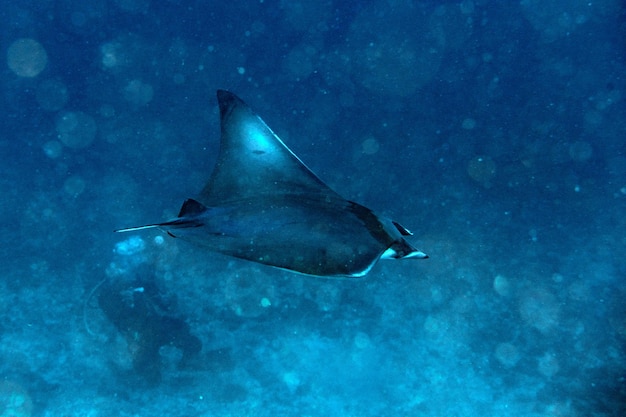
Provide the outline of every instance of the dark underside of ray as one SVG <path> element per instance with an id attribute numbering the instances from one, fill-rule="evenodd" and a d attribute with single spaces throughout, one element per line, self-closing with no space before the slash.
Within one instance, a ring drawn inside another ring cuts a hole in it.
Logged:
<path id="1" fill-rule="evenodd" d="M 379 258 L 422 258 L 426 256 L 408 244 L 402 237 L 411 234 L 397 223 L 376 215 L 367 208 L 344 199 L 326 185 L 297 158 L 260 118 L 238 96 L 220 89 L 217 93 L 221 117 L 221 136 L 220 151 L 215 168 L 206 186 L 195 199 L 188 199 L 183 205 L 177 218 L 164 223 L 119 230 L 126 231 L 158 226 L 172 236 L 181 238 L 220 253 L 305 274 L 324 276 L 361 276 L 367 273 Z"/>

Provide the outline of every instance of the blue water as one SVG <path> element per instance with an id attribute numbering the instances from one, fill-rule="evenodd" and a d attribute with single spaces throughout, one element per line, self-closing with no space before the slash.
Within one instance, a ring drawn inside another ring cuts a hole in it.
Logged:
<path id="1" fill-rule="evenodd" d="M 0 415 L 9 416 L 621 416 L 626 415 L 626 265 L 626 80 L 626 9 L 621 1 L 524 0 L 516 2 L 456 1 L 280 1 L 187 2 L 143 0 L 59 1 L 1 2 L 0 189 L 2 210 L 0 260 Z M 196 195 L 208 177 L 218 150 L 219 126 L 215 89 L 230 89 L 250 104 L 308 166 L 339 193 L 398 220 L 416 234 L 411 242 L 431 256 L 427 261 L 380 262 L 366 278 L 355 280 L 310 278 L 205 252 L 153 231 L 121 236 L 113 229 L 165 220 L 175 216 L 184 199 Z M 148 356 L 140 344 L 149 333 L 155 347 Z"/>

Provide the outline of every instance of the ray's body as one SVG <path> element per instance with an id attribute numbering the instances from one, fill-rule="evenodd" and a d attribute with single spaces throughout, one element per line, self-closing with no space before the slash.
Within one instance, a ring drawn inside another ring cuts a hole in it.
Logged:
<path id="1" fill-rule="evenodd" d="M 425 254 L 412 247 L 403 237 L 411 234 L 407 229 L 359 204 L 346 200 L 325 184 L 292 153 L 277 135 L 238 96 L 220 89 L 217 93 L 221 117 L 221 146 L 216 166 L 206 186 L 196 198 L 185 201 L 177 218 L 166 222 L 117 230 L 128 231 L 157 227 L 174 237 L 179 237 L 211 250 L 239 258 L 305 274 L 321 276 L 364 276 L 380 258 L 426 258 Z"/>

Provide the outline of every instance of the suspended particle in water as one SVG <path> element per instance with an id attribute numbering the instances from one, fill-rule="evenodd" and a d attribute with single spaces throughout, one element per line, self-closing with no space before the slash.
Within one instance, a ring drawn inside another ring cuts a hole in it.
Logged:
<path id="1" fill-rule="evenodd" d="M 75 198 L 79 196 L 86 188 L 86 184 L 83 178 L 77 175 L 74 175 L 65 180 L 64 185 L 64 191 L 69 195 Z"/>
<path id="2" fill-rule="evenodd" d="M 496 165 L 492 158 L 488 156 L 477 156 L 469 161 L 467 171 L 469 176 L 474 180 L 482 184 L 483 186 L 488 187 L 491 185 L 491 181 L 494 177 L 496 173 Z"/>
<path id="3" fill-rule="evenodd" d="M 30 78 L 35 77 L 41 73 L 45 68 L 48 60 L 46 51 L 40 43 L 33 39 L 27 38 L 23 38 L 15 41 L 9 46 L 7 53 L 7 63 L 9 68 L 17 75 L 21 77 Z"/>
<path id="4" fill-rule="evenodd" d="M 59 140 L 66 146 L 71 148 L 78 149 L 86 148 L 94 141 L 97 130 L 97 126 L 95 120 L 91 116 L 79 111 L 73 112 L 64 112 L 56 119 L 56 128 Z"/>
<path id="5" fill-rule="evenodd" d="M 47 141 L 43 146 L 43 150 L 46 155 L 47 156 L 52 159 L 55 159 L 61 156 L 63 148 L 63 146 L 60 142 L 55 140 L 50 140 L 52 141 Z"/>
<path id="6" fill-rule="evenodd" d="M 493 287 L 496 292 L 497 293 L 502 296 L 508 296 L 510 293 L 510 288 L 511 286 L 509 281 L 505 276 L 501 275 L 497 275 L 494 279 Z"/>
<path id="7" fill-rule="evenodd" d="M 510 343 L 500 343 L 496 348 L 495 355 L 496 359 L 504 366 L 508 368 L 515 366 L 521 357 L 520 353 L 516 346 Z"/>
<path id="8" fill-rule="evenodd" d="M 522 295 L 519 311 L 522 319 L 530 326 L 535 328 L 542 333 L 546 334 L 554 328 L 558 326 L 560 313 L 559 304 L 557 298 L 547 290 L 540 288 L 534 288 Z"/>
<path id="9" fill-rule="evenodd" d="M 541 374 L 548 378 L 550 378 L 556 374 L 559 370 L 560 366 L 555 354 L 551 352 L 547 352 L 539 359 L 538 364 L 538 369 Z"/>
<path id="10" fill-rule="evenodd" d="M 363 141 L 361 146 L 362 148 L 362 153 L 369 155 L 371 155 L 375 154 L 379 151 L 380 147 L 380 145 L 378 141 L 374 138 L 373 137 L 369 137 Z"/>
<path id="11" fill-rule="evenodd" d="M 476 126 L 477 123 L 475 119 L 471 118 L 467 118 L 462 121 L 462 128 L 466 130 L 473 130 Z"/>
<path id="12" fill-rule="evenodd" d="M 592 147 L 588 142 L 582 141 L 578 141 L 571 144 L 569 148 L 569 154 L 572 160 L 579 162 L 584 162 L 588 160 L 592 157 L 593 151 Z"/>
<path id="13" fill-rule="evenodd" d="M 62 109 L 66 104 L 68 102 L 69 96 L 67 87 L 62 82 L 55 80 L 46 80 L 37 87 L 36 95 L 36 99 L 41 108 L 47 111 L 57 111 Z"/>
<path id="14" fill-rule="evenodd" d="M 153 87 L 149 84 L 145 83 L 140 80 L 136 79 L 129 82 L 124 89 L 124 98 L 132 104 L 136 106 L 142 106 L 148 104 L 152 99 L 154 95 Z"/>

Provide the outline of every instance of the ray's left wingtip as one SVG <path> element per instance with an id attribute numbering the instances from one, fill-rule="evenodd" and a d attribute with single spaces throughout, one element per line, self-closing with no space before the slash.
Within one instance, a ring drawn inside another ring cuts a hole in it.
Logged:
<path id="1" fill-rule="evenodd" d="M 230 91 L 223 89 L 218 89 L 216 92 L 216 93 L 218 100 L 227 99 L 228 97 L 233 95 Z"/>
<path id="2" fill-rule="evenodd" d="M 237 96 L 233 93 L 227 90 L 218 89 L 216 94 L 221 116 L 223 120 L 223 118 L 232 111 L 232 109 L 240 105 L 244 105 L 244 102 Z"/>
<path id="3" fill-rule="evenodd" d="M 235 103 L 243 101 L 238 97 L 238 96 L 231 92 L 227 90 L 222 89 L 218 89 L 216 93 L 217 98 L 220 105 L 227 105 L 231 103 Z"/>

